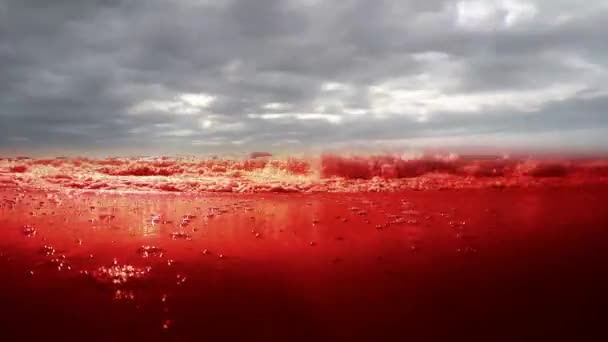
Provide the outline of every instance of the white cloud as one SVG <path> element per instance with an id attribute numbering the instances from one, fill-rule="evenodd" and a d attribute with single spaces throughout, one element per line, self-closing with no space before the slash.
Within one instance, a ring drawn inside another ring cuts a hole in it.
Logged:
<path id="1" fill-rule="evenodd" d="M 530 112 L 539 110 L 543 105 L 555 101 L 562 101 L 573 97 L 580 92 L 586 89 L 586 84 L 556 84 L 549 87 L 533 90 L 520 90 L 490 91 L 475 93 L 445 93 L 438 89 L 402 89 L 384 86 L 370 87 L 370 93 L 371 111 L 377 114 L 394 114 L 415 116 L 419 118 L 438 113 L 483 113 L 489 110 L 505 110 L 519 112 Z"/>
<path id="2" fill-rule="evenodd" d="M 201 121 L 201 124 L 202 128 L 207 129 L 212 127 L 213 125 L 213 121 L 209 119 L 205 119 Z"/>
<path id="3" fill-rule="evenodd" d="M 368 109 L 360 108 L 345 108 L 343 113 L 354 116 L 358 116 L 365 115 L 369 113 L 369 111 Z"/>
<path id="4" fill-rule="evenodd" d="M 535 18 L 538 12 L 537 6 L 533 3 L 520 0 L 464 0 L 456 2 L 456 24 L 462 28 L 475 30 L 480 29 L 490 29 L 509 28 L 529 21 Z"/>
<path id="5" fill-rule="evenodd" d="M 319 120 L 326 121 L 333 124 L 337 124 L 341 123 L 343 119 L 342 116 L 334 114 L 310 113 L 263 113 L 261 114 L 253 113 L 248 115 L 249 118 L 257 119 L 270 120 L 288 119 L 305 120 Z"/>
<path id="6" fill-rule="evenodd" d="M 532 20 L 537 16 L 538 10 L 534 3 L 526 2 L 519 0 L 503 0 L 502 3 L 502 7 L 507 13 L 504 18 L 504 22 L 505 26 L 509 27 Z"/>
<path id="7" fill-rule="evenodd" d="M 223 144 L 223 142 L 222 141 L 210 140 L 193 140 L 191 143 L 192 145 L 197 146 L 218 146 Z"/>
<path id="8" fill-rule="evenodd" d="M 468 0 L 464 1 L 459 1 L 456 5 L 456 21 L 459 26 L 473 29 L 484 26 L 491 25 L 496 22 L 497 14 L 497 8 L 495 4 L 487 1 L 473 0 Z"/>
<path id="9" fill-rule="evenodd" d="M 449 55 L 443 52 L 429 51 L 425 52 L 415 53 L 411 54 L 411 56 L 415 61 L 422 62 L 428 62 L 433 63 L 445 61 L 449 58 Z"/>
<path id="10" fill-rule="evenodd" d="M 188 129 L 180 129 L 176 130 L 172 130 L 164 132 L 161 132 L 157 134 L 158 136 L 171 137 L 186 137 L 194 135 L 196 133 L 192 130 Z"/>
<path id="11" fill-rule="evenodd" d="M 283 139 L 272 144 L 272 146 L 277 146 L 294 145 L 298 145 L 303 143 L 300 140 L 296 139 Z"/>
<path id="12" fill-rule="evenodd" d="M 186 93 L 179 96 L 179 98 L 182 102 L 187 104 L 193 107 L 202 108 L 206 108 L 214 101 L 215 97 L 208 94 L 201 93 L 195 94 L 190 93 L 190 94 Z"/>
<path id="13" fill-rule="evenodd" d="M 293 107 L 289 104 L 287 103 L 271 102 L 273 103 L 268 103 L 263 106 L 264 109 L 269 110 L 287 110 L 292 108 Z"/>
<path id="14" fill-rule="evenodd" d="M 244 130 L 247 128 L 245 122 L 230 122 L 222 121 L 218 119 L 212 117 L 210 118 L 200 119 L 200 125 L 205 131 L 216 132 L 236 132 Z"/>
<path id="15" fill-rule="evenodd" d="M 211 103 L 215 100 L 215 97 L 204 93 L 185 93 L 177 96 L 171 100 L 166 100 L 146 99 L 130 107 L 128 111 L 131 114 L 144 114 L 148 113 L 161 112 L 179 115 L 193 115 L 202 113 L 204 109 L 208 108 Z"/>
<path id="16" fill-rule="evenodd" d="M 328 92 L 331 91 L 338 91 L 345 90 L 349 87 L 347 85 L 342 83 L 336 82 L 327 82 L 323 84 L 322 83 L 321 89 Z"/>

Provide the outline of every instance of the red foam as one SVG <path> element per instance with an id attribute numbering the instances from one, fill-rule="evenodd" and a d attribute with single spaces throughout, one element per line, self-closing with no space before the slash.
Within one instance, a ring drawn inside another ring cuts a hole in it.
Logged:
<path id="1" fill-rule="evenodd" d="M 300 158 L 293 157 L 273 158 L 267 156 L 246 159 L 146 158 L 121 158 L 91 159 L 87 158 L 31 159 L 23 160 L 16 164 L 14 160 L 7 159 L 0 162 L 0 170 L 11 179 L 2 183 L 34 188 L 63 188 L 97 190 L 129 190 L 199 192 L 211 191 L 250 192 L 319 192 L 400 191 L 405 189 L 464 188 L 561 185 L 574 185 L 594 183 L 608 183 L 608 160 L 603 159 L 533 158 L 513 158 L 478 156 L 426 155 L 412 160 L 398 155 L 347 155 L 325 154 L 318 157 Z M 140 181 L 146 178 L 154 179 L 150 181 Z"/>

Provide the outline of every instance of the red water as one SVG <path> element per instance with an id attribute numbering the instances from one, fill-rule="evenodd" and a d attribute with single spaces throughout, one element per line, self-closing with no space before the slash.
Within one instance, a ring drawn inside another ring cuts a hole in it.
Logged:
<path id="1" fill-rule="evenodd" d="M 605 268 L 608 257 L 608 187 L 602 161 L 496 161 L 462 159 L 414 161 L 330 157 L 315 170 L 311 161 L 247 161 L 121 160 L 3 160 L 0 167 L 0 259 L 0 337 L 4 340 L 235 340 L 495 340 L 550 339 L 587 340 L 601 332 L 608 284 Z"/>
<path id="2" fill-rule="evenodd" d="M 459 339 L 507 340 L 517 338 L 569 337 L 584 341 L 601 326 L 605 301 L 608 234 L 607 188 L 573 187 L 540 189 L 494 189 L 407 191 L 398 193 L 312 194 L 209 194 L 204 196 L 163 194 L 75 194 L 7 189 L 1 194 L 0 223 L 0 302 L 2 309 L 0 332 L 9 339 L 52 339 L 133 340 L 137 338 L 179 340 L 225 339 L 270 340 L 305 339 L 336 340 L 340 339 L 381 340 Z M 105 271 L 130 264 L 138 271 L 114 278 Z"/>

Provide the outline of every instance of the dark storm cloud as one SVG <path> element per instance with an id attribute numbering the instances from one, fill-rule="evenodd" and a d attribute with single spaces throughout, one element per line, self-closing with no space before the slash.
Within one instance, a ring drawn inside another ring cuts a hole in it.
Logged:
<path id="1" fill-rule="evenodd" d="M 575 1 L 526 0 L 336 1 L 302 0 L 281 1 L 139 0 L 58 1 L 0 0 L 0 150 L 95 150 L 162 153 L 258 148 L 279 148 L 285 144 L 299 148 L 324 147 L 356 141 L 390 141 L 458 135 L 464 137 L 482 134 L 526 134 L 531 137 L 547 132 L 593 129 L 608 133 L 607 45 L 604 34 L 608 29 L 608 1 L 581 4 Z"/>

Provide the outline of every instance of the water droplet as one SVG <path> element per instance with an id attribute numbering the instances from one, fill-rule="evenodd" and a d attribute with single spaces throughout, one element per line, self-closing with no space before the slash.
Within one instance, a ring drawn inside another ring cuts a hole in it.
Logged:
<path id="1" fill-rule="evenodd" d="M 179 274 L 178 273 L 176 277 L 177 279 L 177 285 L 180 285 L 184 283 L 185 281 L 186 283 L 187 278 L 186 276 Z"/>
<path id="2" fill-rule="evenodd" d="M 136 280 L 143 279 L 150 272 L 151 268 L 149 267 L 142 268 L 129 265 L 120 265 L 114 264 L 109 267 L 101 267 L 96 270 L 92 273 L 94 279 L 101 283 L 118 285 L 119 284 L 124 284 L 131 281 Z"/>
<path id="3" fill-rule="evenodd" d="M 55 251 L 55 250 L 52 246 L 46 245 L 44 245 L 41 249 L 41 253 L 46 256 L 49 256 L 54 255 Z"/>
<path id="4" fill-rule="evenodd" d="M 29 225 L 25 225 L 23 228 L 23 232 L 25 236 L 30 237 L 31 237 L 35 236 L 37 232 L 35 228 Z"/>
<path id="5" fill-rule="evenodd" d="M 149 246 L 145 245 L 138 248 L 137 251 L 138 254 L 143 257 L 146 258 L 150 256 L 155 256 L 162 257 L 164 253 L 164 250 L 158 247 L 154 246 Z"/>
<path id="6" fill-rule="evenodd" d="M 190 234 L 183 232 L 174 232 L 170 235 L 172 239 L 181 239 L 190 240 L 192 239 Z"/>
<path id="7" fill-rule="evenodd" d="M 134 300 L 135 296 L 133 291 L 131 290 L 123 290 L 117 289 L 114 295 L 114 299 L 117 300 Z"/>

